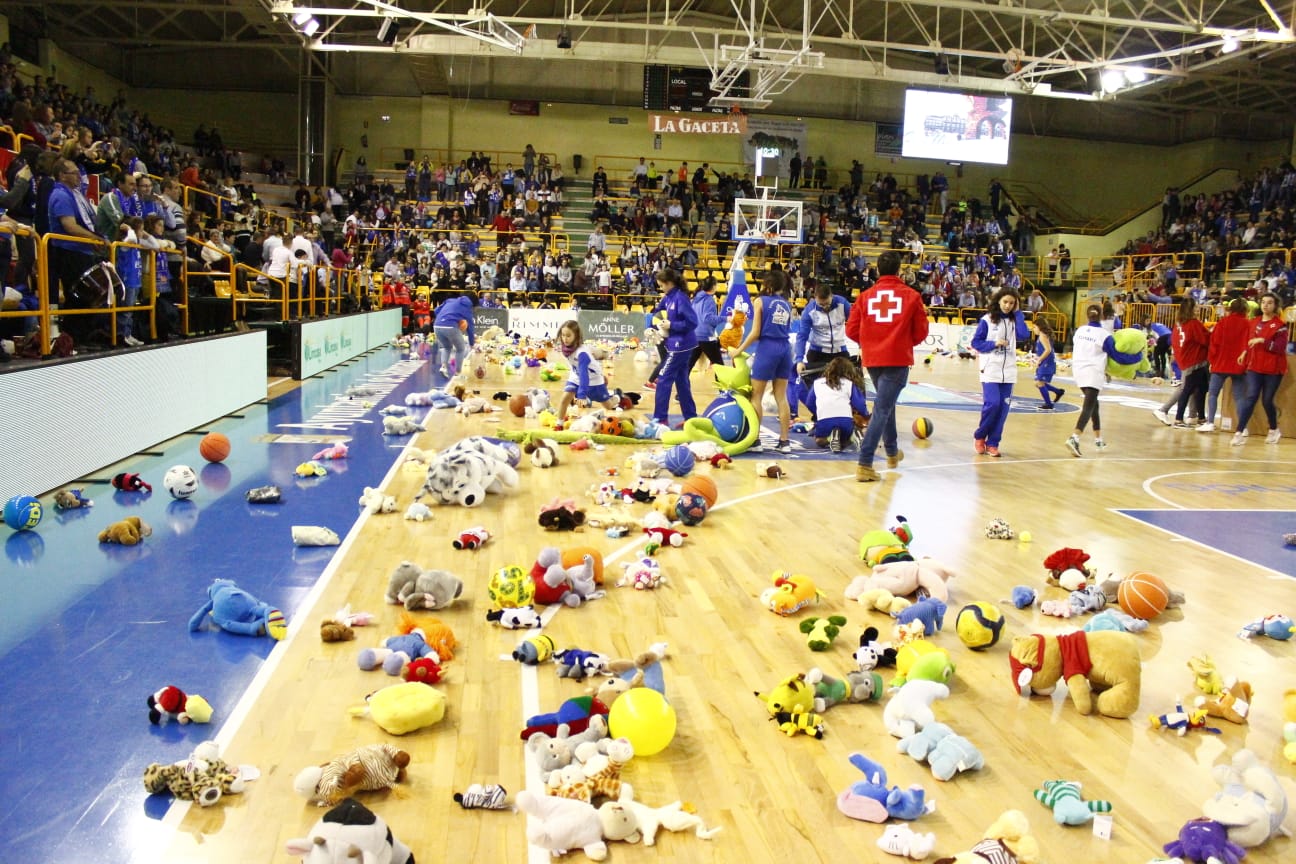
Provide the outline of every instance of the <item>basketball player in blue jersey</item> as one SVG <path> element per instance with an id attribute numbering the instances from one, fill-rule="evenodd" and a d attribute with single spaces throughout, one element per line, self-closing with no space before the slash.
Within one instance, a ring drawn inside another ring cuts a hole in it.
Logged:
<path id="1" fill-rule="evenodd" d="M 792 307 L 787 298 L 788 276 L 783 270 L 769 270 L 763 278 L 760 293 L 753 301 L 752 322 L 751 330 L 733 353 L 739 355 L 755 342 L 755 357 L 751 364 L 752 405 L 759 421 L 762 415 L 762 402 L 766 386 L 772 383 L 772 393 L 778 409 L 779 425 L 779 438 L 775 449 L 782 454 L 790 451 L 789 433 L 791 420 L 787 391 L 789 378 L 793 371 L 791 334 L 794 318 Z M 760 452 L 764 449 L 758 440 L 748 451 Z"/>

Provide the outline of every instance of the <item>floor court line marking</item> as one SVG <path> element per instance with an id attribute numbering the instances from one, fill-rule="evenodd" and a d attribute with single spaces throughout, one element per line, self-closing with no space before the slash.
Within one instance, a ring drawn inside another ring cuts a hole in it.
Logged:
<path id="1" fill-rule="evenodd" d="M 1251 560 L 1243 558 L 1223 550 L 1215 548 L 1195 539 L 1171 530 L 1137 518 L 1114 508 L 1107 508 L 1112 512 L 1132 521 L 1143 527 L 1152 527 L 1170 536 L 1195 545 L 1205 550 L 1219 554 L 1238 562 L 1256 567 L 1265 572 L 1266 577 L 1272 580 L 1282 579 L 1289 582 L 1292 577 Z M 1202 511 L 1206 512 L 1218 512 L 1226 514 L 1232 511 Z M 1202 508 L 1174 508 L 1180 510 Z"/>
<path id="2" fill-rule="evenodd" d="M 1254 471 L 1231 471 L 1222 468 L 1197 471 L 1177 472 L 1158 475 L 1145 479 L 1142 484 L 1143 492 L 1172 508 L 1180 510 L 1208 509 L 1215 510 L 1219 508 L 1195 508 L 1173 502 L 1155 492 L 1150 488 L 1153 483 L 1170 478 L 1209 474 L 1224 474 L 1233 475 L 1251 473 L 1260 473 L 1267 477 L 1284 476 L 1296 476 L 1294 472 Z M 1285 508 L 1274 508 L 1280 512 Z M 1230 512 L 1226 510 L 1220 512 Z"/>

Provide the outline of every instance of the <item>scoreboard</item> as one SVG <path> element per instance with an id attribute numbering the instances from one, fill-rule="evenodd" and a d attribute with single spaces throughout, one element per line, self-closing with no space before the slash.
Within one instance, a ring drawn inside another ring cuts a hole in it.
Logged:
<path id="1" fill-rule="evenodd" d="M 728 114 L 729 108 L 708 105 L 710 99 L 718 94 L 710 87 L 712 75 L 709 69 L 701 68 L 659 65 L 645 65 L 644 70 L 644 110 L 656 111 Z M 744 95 L 748 88 L 748 73 L 743 71 L 730 95 Z"/>

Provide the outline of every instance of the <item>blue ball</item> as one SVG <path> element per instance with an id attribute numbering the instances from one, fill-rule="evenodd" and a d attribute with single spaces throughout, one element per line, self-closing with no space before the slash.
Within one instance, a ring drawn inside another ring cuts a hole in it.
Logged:
<path id="1" fill-rule="evenodd" d="M 36 527 L 40 522 L 43 516 L 43 509 L 39 501 L 32 496 L 18 495 L 8 500 L 4 506 L 3 513 L 4 522 L 12 529 L 19 531 Z"/>
<path id="2" fill-rule="evenodd" d="M 708 513 L 708 506 L 705 498 L 699 494 L 686 492 L 681 494 L 677 500 L 676 509 L 676 517 L 687 526 L 695 526 L 701 523 Z"/>
<path id="3" fill-rule="evenodd" d="M 736 401 L 730 395 L 715 399 L 705 410 L 702 416 L 711 421 L 717 435 L 723 440 L 731 443 L 742 440 L 749 434 L 750 428 L 748 419 Z"/>
<path id="4" fill-rule="evenodd" d="M 679 444 L 668 449 L 663 456 L 662 464 L 664 468 L 674 475 L 680 477 L 688 475 L 693 469 L 695 461 L 692 451 L 685 444 Z"/>

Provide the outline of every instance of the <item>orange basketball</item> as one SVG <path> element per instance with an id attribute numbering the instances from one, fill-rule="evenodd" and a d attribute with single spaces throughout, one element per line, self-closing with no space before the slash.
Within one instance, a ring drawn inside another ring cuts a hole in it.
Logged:
<path id="1" fill-rule="evenodd" d="M 460 321 L 458 326 L 460 330 L 466 332 L 468 328 L 468 323 L 466 319 Z"/>
<path id="2" fill-rule="evenodd" d="M 604 584 L 604 565 L 602 552 L 592 547 L 569 547 L 561 551 L 561 558 L 562 566 L 568 569 L 582 564 L 585 556 L 589 555 L 593 559 L 595 583 L 600 585 Z"/>
<path id="3" fill-rule="evenodd" d="M 714 508 L 718 497 L 718 488 L 710 476 L 694 474 L 682 479 L 680 483 L 681 492 L 698 494 L 706 500 L 708 509 Z"/>
<path id="4" fill-rule="evenodd" d="M 223 462 L 229 455 L 231 448 L 230 442 L 224 434 L 213 432 L 207 434 L 201 439 L 199 448 L 201 457 L 209 462 L 218 463 Z"/>
<path id="5" fill-rule="evenodd" d="M 1137 570 L 1119 584 L 1117 595 L 1119 605 L 1125 613 L 1142 620 L 1151 620 L 1163 612 L 1168 604 L 1169 593 L 1166 585 L 1158 576 Z"/>

